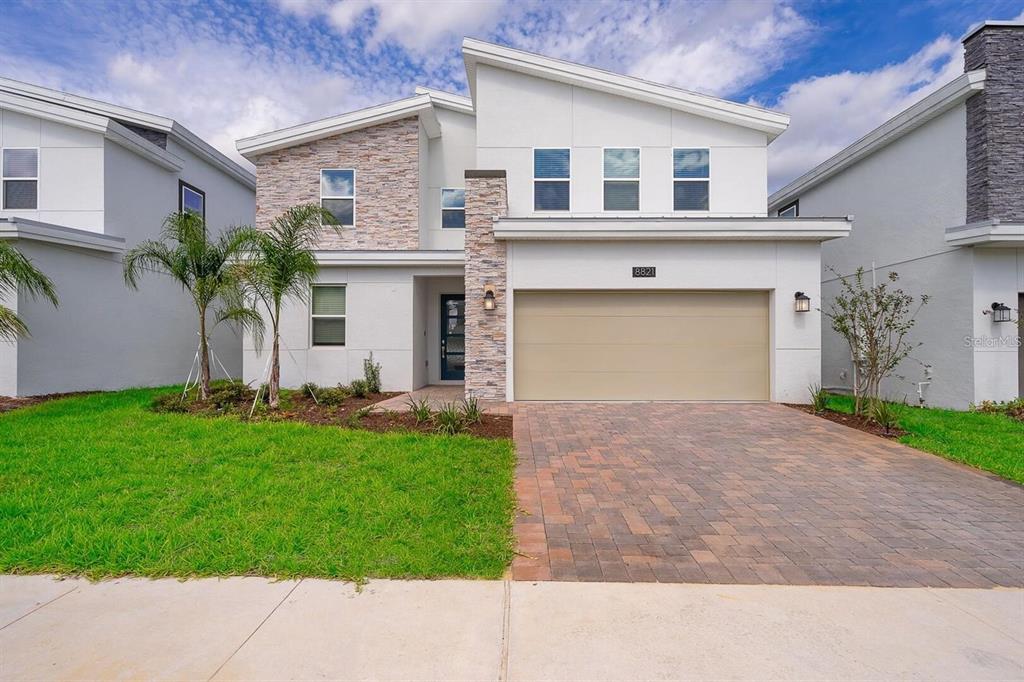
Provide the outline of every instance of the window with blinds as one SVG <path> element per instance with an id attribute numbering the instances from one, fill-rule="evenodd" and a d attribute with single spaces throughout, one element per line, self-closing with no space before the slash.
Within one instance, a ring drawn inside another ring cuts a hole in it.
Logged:
<path id="1" fill-rule="evenodd" d="M 640 207 L 640 148 L 605 148 L 603 152 L 603 207 L 605 211 L 638 211 Z"/>
<path id="2" fill-rule="evenodd" d="M 2 152 L 2 164 L 0 164 L 0 183 L 2 183 L 2 208 L 6 210 L 38 210 L 38 163 L 39 151 L 35 148 L 4 148 Z"/>
<path id="3" fill-rule="evenodd" d="M 673 210 L 678 211 L 709 211 L 709 149 L 673 149 Z"/>
<path id="4" fill-rule="evenodd" d="M 536 148 L 534 152 L 534 211 L 568 211 L 570 207 L 570 150 L 566 148 Z"/>
<path id="5" fill-rule="evenodd" d="M 311 305 L 311 338 L 313 346 L 344 346 L 346 329 L 346 287 L 342 285 L 316 285 L 312 287 Z"/>

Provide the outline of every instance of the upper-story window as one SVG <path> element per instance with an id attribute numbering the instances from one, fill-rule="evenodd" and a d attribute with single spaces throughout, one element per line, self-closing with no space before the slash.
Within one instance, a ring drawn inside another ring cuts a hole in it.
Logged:
<path id="1" fill-rule="evenodd" d="M 673 150 L 673 211 L 709 211 L 709 149 L 702 149 L 687 148 Z"/>
<path id="2" fill-rule="evenodd" d="M 778 210 L 778 217 L 799 217 L 799 201 L 795 199 L 795 201 Z"/>
<path id="3" fill-rule="evenodd" d="M 192 185 L 179 180 L 179 213 L 189 212 L 198 215 L 205 221 L 205 192 Z"/>
<path id="4" fill-rule="evenodd" d="M 462 188 L 443 188 L 441 191 L 441 203 L 442 215 L 441 228 L 465 228 L 465 190 Z"/>
<path id="5" fill-rule="evenodd" d="M 37 148 L 4 148 L 2 152 L 2 168 L 0 172 L 2 179 L 2 208 L 8 210 L 36 210 L 38 206 L 38 160 L 39 152 Z"/>
<path id="6" fill-rule="evenodd" d="M 355 169 L 326 169 L 321 171 L 321 207 L 327 211 L 333 216 L 336 225 L 354 227 L 355 203 Z"/>
<path id="7" fill-rule="evenodd" d="M 605 148 L 603 152 L 603 207 L 605 211 L 638 211 L 640 207 L 640 148 Z"/>
<path id="8" fill-rule="evenodd" d="M 568 211 L 570 207 L 570 148 L 536 148 L 534 152 L 534 211 Z"/>

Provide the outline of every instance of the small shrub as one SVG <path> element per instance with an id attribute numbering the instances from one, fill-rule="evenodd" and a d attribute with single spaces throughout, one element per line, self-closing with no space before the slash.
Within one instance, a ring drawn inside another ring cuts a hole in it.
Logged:
<path id="1" fill-rule="evenodd" d="M 316 399 L 319 405 L 330 407 L 335 407 L 342 404 L 345 400 L 351 396 L 350 391 L 343 386 L 339 385 L 335 387 L 321 387 L 316 394 Z"/>
<path id="2" fill-rule="evenodd" d="M 828 392 L 823 389 L 820 384 L 812 384 L 808 389 L 810 394 L 812 409 L 817 413 L 824 412 L 828 407 L 829 396 Z"/>
<path id="3" fill-rule="evenodd" d="M 228 408 L 235 407 L 240 404 L 252 400 L 254 393 L 248 385 L 240 382 L 217 382 L 211 386 L 210 401 L 216 408 L 222 410 Z"/>
<path id="4" fill-rule="evenodd" d="M 359 428 L 361 420 L 370 413 L 371 408 L 369 405 L 354 411 L 348 415 L 346 422 L 349 428 Z"/>
<path id="5" fill-rule="evenodd" d="M 482 413 L 477 399 L 471 396 L 462 400 L 461 408 L 462 416 L 467 424 L 476 424 L 480 422 L 482 417 Z"/>
<path id="6" fill-rule="evenodd" d="M 187 404 L 179 392 L 173 393 L 161 394 L 154 397 L 151 403 L 151 410 L 158 412 L 183 413 L 187 411 Z"/>
<path id="7" fill-rule="evenodd" d="M 368 358 L 364 359 L 363 363 L 364 375 L 364 380 L 367 388 L 367 392 L 373 394 L 377 394 L 381 392 L 381 364 L 373 362 L 373 355 L 371 351 Z"/>
<path id="8" fill-rule="evenodd" d="M 417 400 L 410 396 L 407 399 L 407 404 L 411 412 L 414 416 L 418 424 L 425 423 L 431 419 L 431 411 L 429 401 L 425 398 Z"/>
<path id="9" fill-rule="evenodd" d="M 259 397 L 259 401 L 265 403 L 269 403 L 269 383 L 264 383 L 260 385 L 258 391 Z"/>
<path id="10" fill-rule="evenodd" d="M 437 432 L 443 435 L 454 435 L 463 431 L 466 425 L 465 419 L 462 411 L 457 403 L 453 402 L 443 404 L 440 410 L 434 415 L 435 427 Z"/>
<path id="11" fill-rule="evenodd" d="M 370 392 L 367 382 L 363 379 L 356 379 L 351 382 L 347 390 L 353 395 L 359 398 L 365 398 Z"/>
<path id="12" fill-rule="evenodd" d="M 868 415 L 870 419 L 878 424 L 883 430 L 887 434 L 899 426 L 899 420 L 902 415 L 902 408 L 897 404 L 880 400 L 874 400 L 869 404 L 868 411 Z"/>
<path id="13" fill-rule="evenodd" d="M 313 397 L 314 399 L 318 398 L 321 389 L 315 382 L 306 382 L 300 386 L 298 390 L 301 395 Z"/>

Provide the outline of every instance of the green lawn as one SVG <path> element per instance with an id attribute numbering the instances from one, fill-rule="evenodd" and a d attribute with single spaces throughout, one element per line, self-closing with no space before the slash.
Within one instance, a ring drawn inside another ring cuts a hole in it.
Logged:
<path id="1" fill-rule="evenodd" d="M 370 577 L 500 577 L 512 557 L 512 534 L 514 453 L 510 441 L 397 433 L 384 434 L 283 422 L 246 423 L 235 419 L 152 413 L 146 407 L 157 390 L 133 390 L 64 399 L 0 414 L 0 572 L 58 572 L 98 577 L 131 574 L 150 576 L 234 575 L 307 576 L 359 579 Z"/>
<path id="2" fill-rule="evenodd" d="M 908 434 L 899 440 L 909 446 L 994 473 L 1008 479 L 1024 483 L 1024 424 L 1001 414 L 967 412 L 939 409 L 906 407 L 899 423 Z M 836 411 L 853 413 L 853 397 L 833 394 L 829 400 L 829 407 Z"/>

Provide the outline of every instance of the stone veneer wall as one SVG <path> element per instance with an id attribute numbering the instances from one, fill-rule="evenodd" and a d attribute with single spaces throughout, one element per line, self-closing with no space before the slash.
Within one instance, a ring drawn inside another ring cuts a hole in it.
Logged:
<path id="1" fill-rule="evenodd" d="M 505 289 L 507 278 L 506 243 L 494 240 L 494 217 L 507 215 L 507 195 L 505 171 L 471 171 L 465 173 L 465 193 L 466 215 L 465 246 L 466 346 L 465 393 L 480 399 L 502 400 L 506 398 L 507 295 Z M 483 307 L 484 287 L 489 284 L 495 286 L 496 310 L 486 311 Z"/>
<path id="2" fill-rule="evenodd" d="M 318 247 L 322 249 L 351 250 L 415 250 L 419 248 L 418 214 L 419 210 L 419 121 L 414 116 L 263 154 L 253 159 L 257 173 L 256 207 L 256 227 L 264 228 L 287 208 L 300 203 L 318 203 L 320 199 L 320 169 L 355 169 L 355 226 L 325 230 Z"/>
<path id="3" fill-rule="evenodd" d="M 985 90 L 967 100 L 967 223 L 994 218 L 1009 221 L 1024 221 L 1024 110 L 1024 26 L 984 26 L 965 41 L 965 69 L 969 71 L 981 68 L 986 68 Z"/>

